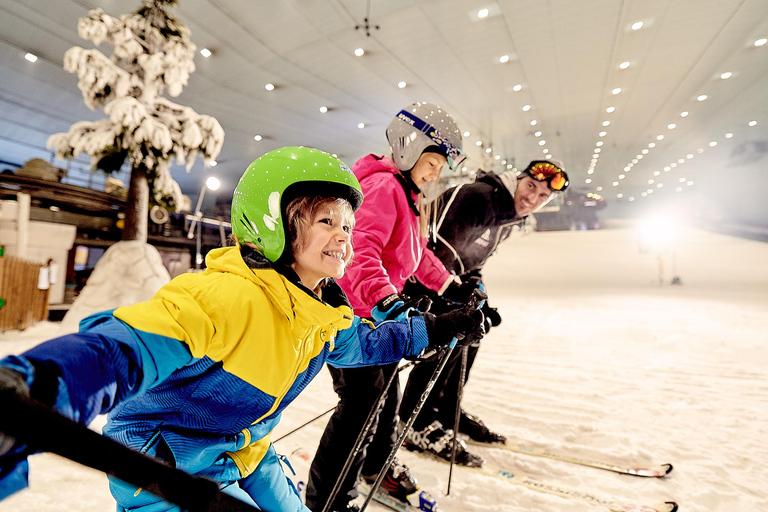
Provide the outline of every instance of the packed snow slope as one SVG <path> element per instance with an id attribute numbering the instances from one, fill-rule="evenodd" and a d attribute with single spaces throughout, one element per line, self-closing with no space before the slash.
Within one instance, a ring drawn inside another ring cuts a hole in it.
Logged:
<path id="1" fill-rule="evenodd" d="M 625 498 L 641 504 L 676 500 L 684 512 L 768 511 L 768 442 L 768 244 L 691 229 L 681 231 L 674 258 L 641 252 L 633 229 L 537 233 L 515 236 L 503 244 L 484 270 L 491 306 L 498 307 L 504 321 L 485 338 L 465 391 L 464 407 L 516 441 L 579 457 L 633 466 L 672 463 L 676 469 L 665 479 L 643 479 L 492 448 L 471 447 L 486 457 L 489 465 L 602 497 Z M 449 466 L 405 452 L 399 456 L 440 503 L 442 511 L 499 511 L 588 512 L 606 508 L 529 490 L 473 471 L 455 470 L 450 497 L 445 496 Z M 31 458 L 32 487 L 0 504 L 0 511 L 114 511 L 104 476 L 45 453 Z M 274 439 L 336 404 L 328 372 L 323 372 L 284 415 Z M 278 451 L 292 456 L 302 481 L 322 431 L 322 422 L 316 422 L 276 444 Z M 0 353 L 14 353 L 54 335 L 55 325 L 42 324 L 25 332 L 0 335 Z M 675 274 L 683 283 L 678 287 L 669 284 Z"/>

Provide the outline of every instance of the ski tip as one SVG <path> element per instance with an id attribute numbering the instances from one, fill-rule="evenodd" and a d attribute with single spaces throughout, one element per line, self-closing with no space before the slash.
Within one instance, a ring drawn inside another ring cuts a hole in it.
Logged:
<path id="1" fill-rule="evenodd" d="M 675 502 L 665 502 L 668 508 L 667 507 L 667 512 L 676 512 L 678 509 L 678 504 Z"/>

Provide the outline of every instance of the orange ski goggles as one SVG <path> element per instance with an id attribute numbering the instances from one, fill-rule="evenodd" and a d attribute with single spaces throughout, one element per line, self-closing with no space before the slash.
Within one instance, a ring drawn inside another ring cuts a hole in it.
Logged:
<path id="1" fill-rule="evenodd" d="M 568 176 L 565 171 L 548 161 L 534 161 L 522 172 L 537 181 L 546 181 L 551 190 L 561 192 L 566 190 L 569 184 Z"/>

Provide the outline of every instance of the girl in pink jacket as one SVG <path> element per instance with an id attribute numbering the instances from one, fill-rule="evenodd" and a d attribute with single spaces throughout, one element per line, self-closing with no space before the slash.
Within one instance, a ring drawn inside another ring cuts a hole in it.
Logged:
<path id="1" fill-rule="evenodd" d="M 339 282 L 349 299 L 356 315 L 370 318 L 377 322 L 404 318 L 417 302 L 400 295 L 406 280 L 413 275 L 429 288 L 458 302 L 466 302 L 476 286 L 458 283 L 440 261 L 426 246 L 427 227 L 436 220 L 424 197 L 428 184 L 436 185 L 445 163 L 455 170 L 464 158 L 461 133 L 451 115 L 434 104 L 417 102 L 400 111 L 388 127 L 386 133 L 392 153 L 390 158 L 370 154 L 360 159 L 352 168 L 363 189 L 365 202 L 356 215 L 356 226 L 353 238 L 355 253 L 354 263 Z M 324 509 L 336 481 L 374 402 L 397 368 L 397 364 L 362 368 L 329 368 L 340 401 L 326 428 L 311 467 L 306 494 L 306 504 L 312 511 L 318 512 Z M 372 482 L 380 471 L 396 441 L 400 395 L 399 381 L 395 377 L 363 445 L 357 455 L 329 510 L 334 511 L 357 510 L 350 502 L 357 496 L 357 483 L 360 475 Z M 406 468 L 395 460 L 380 487 L 403 500 L 417 489 L 417 483 Z"/>

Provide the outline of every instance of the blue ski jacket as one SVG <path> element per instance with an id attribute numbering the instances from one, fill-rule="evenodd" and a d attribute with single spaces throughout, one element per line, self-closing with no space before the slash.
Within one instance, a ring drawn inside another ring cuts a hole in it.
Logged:
<path id="1" fill-rule="evenodd" d="M 57 375 L 54 410 L 85 425 L 98 414 L 109 413 L 104 434 L 134 449 L 152 455 L 190 473 L 211 478 L 234 494 L 246 493 L 260 509 L 270 511 L 308 511 L 285 476 L 269 437 L 284 410 L 328 362 L 340 368 L 384 364 L 421 353 L 429 341 L 422 317 L 376 325 L 354 316 L 341 289 L 333 282 L 323 289 L 323 300 L 272 268 L 249 268 L 236 246 L 211 251 L 206 259 L 207 270 L 199 274 L 182 274 L 160 289 L 150 301 L 90 316 L 81 323 L 80 332 L 48 341 L 19 356 L 9 356 L 0 363 L 22 372 L 31 387 L 35 368 L 54 367 Z M 110 487 L 120 510 L 162 511 L 179 509 L 123 482 L 110 480 Z M 26 484 L 26 460 L 7 468 L 0 457 L 0 497 Z"/>

